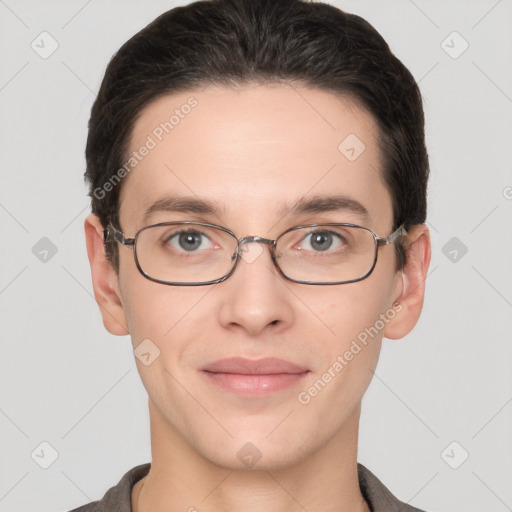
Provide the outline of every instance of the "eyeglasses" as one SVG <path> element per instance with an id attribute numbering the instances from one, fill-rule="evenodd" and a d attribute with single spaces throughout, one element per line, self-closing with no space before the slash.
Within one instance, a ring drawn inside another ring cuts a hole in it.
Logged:
<path id="1" fill-rule="evenodd" d="M 111 233 L 115 242 L 133 247 L 135 263 L 141 274 L 149 280 L 168 285 L 191 286 L 207 285 L 219 283 L 231 276 L 241 258 L 246 260 L 248 254 L 243 245 L 254 242 L 268 245 L 273 262 L 282 276 L 293 282 L 311 285 L 327 285 L 344 284 L 363 280 L 371 274 L 377 262 L 378 248 L 393 242 L 408 233 L 403 224 L 385 238 L 379 237 L 368 228 L 346 223 L 335 223 L 300 225 L 288 229 L 274 240 L 256 236 L 251 236 L 239 239 L 232 231 L 224 227 L 208 223 L 188 221 L 158 223 L 141 228 L 133 238 L 128 238 L 110 223 L 104 231 L 105 243 Z"/>

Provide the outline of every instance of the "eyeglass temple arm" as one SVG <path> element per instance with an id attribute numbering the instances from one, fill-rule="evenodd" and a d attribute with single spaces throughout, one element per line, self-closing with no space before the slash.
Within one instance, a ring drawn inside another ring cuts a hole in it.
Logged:
<path id="1" fill-rule="evenodd" d="M 394 242 L 397 239 L 408 234 L 407 230 L 404 226 L 404 224 L 402 224 L 392 233 L 387 237 L 385 238 L 377 238 L 377 241 L 378 245 L 387 245 Z"/>
<path id="2" fill-rule="evenodd" d="M 115 228 L 111 223 L 103 230 L 104 236 L 104 244 L 109 240 L 109 235 L 112 234 L 113 236 L 113 240 L 124 245 L 134 245 L 135 239 L 133 238 L 126 238 L 124 234 L 120 231 Z"/>

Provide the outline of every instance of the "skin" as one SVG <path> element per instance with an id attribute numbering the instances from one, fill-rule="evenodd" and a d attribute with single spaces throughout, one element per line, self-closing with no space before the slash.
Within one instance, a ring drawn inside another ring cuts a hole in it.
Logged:
<path id="1" fill-rule="evenodd" d="M 136 359 L 140 377 L 148 393 L 153 463 L 138 499 L 140 481 L 133 489 L 134 510 L 203 511 L 357 511 L 368 510 L 360 492 L 357 476 L 357 446 L 361 401 L 376 368 L 383 336 L 394 340 L 405 336 L 416 325 L 423 305 L 424 285 L 430 260 L 430 238 L 426 225 L 413 226 L 407 236 L 408 262 L 402 272 L 396 272 L 394 244 L 379 248 L 377 266 L 367 280 L 336 286 L 310 286 L 287 281 L 274 268 L 266 245 L 251 244 L 264 250 L 251 264 L 242 260 L 232 276 L 218 285 L 192 287 L 168 286 L 146 280 L 135 267 L 132 248 L 119 245 L 119 275 L 104 256 L 101 223 L 92 213 L 84 223 L 95 295 L 107 330 L 114 335 L 130 334 L 134 348 L 149 337 L 161 353 L 148 367 Z M 120 225 L 128 238 L 143 226 L 143 210 L 154 201 L 170 193 L 217 201 L 225 210 L 216 215 L 160 212 L 151 217 L 149 224 L 169 220 L 198 220 L 223 225 L 241 236 L 257 235 L 274 239 L 287 228 L 307 222 L 351 222 L 369 227 L 379 236 L 387 236 L 392 230 L 392 198 L 383 181 L 377 130 L 372 116 L 355 102 L 321 90 L 280 84 L 231 88 L 218 86 L 166 96 L 147 106 L 134 126 L 130 147 L 137 150 L 156 127 L 193 95 L 199 103 L 126 177 L 121 192 Z M 308 368 L 311 372 L 297 385 L 266 397 L 247 399 L 219 389 L 206 380 L 200 369 L 206 364 L 232 355 L 250 358 L 278 357 Z M 363 330 L 371 325 L 398 300 L 401 310 L 306 406 L 296 398 L 323 374 Z M 370 213 L 366 223 L 354 212 L 329 212 L 279 217 L 280 207 L 306 196 L 337 193 L 359 200 Z M 366 150 L 351 163 L 337 148 L 351 132 L 364 142 Z M 250 441 L 263 455 L 250 470 L 236 455 Z"/>

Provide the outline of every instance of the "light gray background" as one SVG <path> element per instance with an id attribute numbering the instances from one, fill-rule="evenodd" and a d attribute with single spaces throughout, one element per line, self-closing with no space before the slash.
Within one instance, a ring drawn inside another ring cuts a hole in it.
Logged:
<path id="1" fill-rule="evenodd" d="M 113 337 L 104 330 L 93 295 L 83 235 L 83 221 L 89 210 L 83 178 L 86 131 L 89 112 L 108 60 L 124 41 L 165 10 L 184 2 L 72 0 L 50 1 L 0 0 L 0 167 L 2 175 L 0 198 L 1 259 L 0 267 L 1 348 L 0 357 L 0 512 L 65 511 L 101 497 L 132 466 L 150 461 L 149 429 L 146 394 L 137 372 L 129 338 Z M 432 234 L 433 255 L 422 319 L 404 341 L 385 340 L 377 372 L 363 402 L 359 458 L 401 499 L 428 511 L 501 512 L 512 509 L 512 374 L 511 370 L 512 294 L 512 1 L 348 0 L 331 3 L 369 19 L 419 81 L 425 101 L 427 140 L 431 161 L 428 223 Z M 42 237 L 50 238 L 58 252 L 44 263 L 31 250 Z M 45 60 L 30 47 L 33 40 L 48 51 L 51 40 L 40 41 L 45 30 L 58 42 L 58 49 Z M 51 457 L 51 449 L 40 443 L 49 442 L 59 456 L 47 470 L 39 466 Z M 454 59 L 465 43 L 451 32 L 456 31 L 470 44 L 465 53 Z M 461 257 L 450 243 L 465 244 L 468 252 Z M 465 449 L 470 457 L 455 470 L 463 459 Z"/>

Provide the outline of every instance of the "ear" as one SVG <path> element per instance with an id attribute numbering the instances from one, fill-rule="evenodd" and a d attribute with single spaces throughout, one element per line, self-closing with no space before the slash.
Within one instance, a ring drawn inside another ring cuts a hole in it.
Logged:
<path id="1" fill-rule="evenodd" d="M 391 339 L 399 339 L 407 335 L 414 327 L 418 321 L 423 307 L 425 288 L 425 283 L 431 258 L 431 251 L 430 234 L 428 228 L 425 224 L 420 224 L 411 227 L 408 233 L 406 244 L 407 261 L 401 272 L 397 273 L 397 290 L 394 301 L 399 303 L 394 308 L 396 315 L 387 323 L 383 333 L 384 337 Z"/>
<path id="2" fill-rule="evenodd" d="M 125 315 L 120 296 L 118 276 L 105 254 L 103 228 L 99 219 L 96 215 L 90 213 L 85 220 L 84 226 L 87 249 L 91 270 L 94 293 L 97 302 L 101 312 L 104 326 L 111 334 L 118 335 L 124 335 L 129 334 Z"/>

